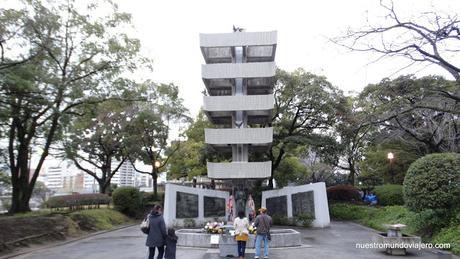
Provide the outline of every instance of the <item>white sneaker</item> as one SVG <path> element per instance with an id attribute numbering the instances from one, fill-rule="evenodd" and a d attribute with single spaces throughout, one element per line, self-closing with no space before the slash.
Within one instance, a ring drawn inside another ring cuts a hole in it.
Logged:
<path id="1" fill-rule="evenodd" d="M 254 259 L 259 259 L 259 256 L 255 256 Z"/>

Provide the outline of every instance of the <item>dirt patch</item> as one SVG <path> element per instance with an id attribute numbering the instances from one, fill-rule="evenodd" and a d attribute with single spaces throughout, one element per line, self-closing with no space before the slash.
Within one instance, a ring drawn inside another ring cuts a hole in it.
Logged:
<path id="1" fill-rule="evenodd" d="M 7 218 L 9 217 L 0 218 L 0 253 L 10 252 L 12 250 L 16 247 L 23 247 L 33 243 L 40 243 L 51 240 L 63 240 L 67 236 L 76 234 L 75 223 L 68 218 L 62 215 L 51 215 L 49 216 L 26 217 L 22 218 Z"/>

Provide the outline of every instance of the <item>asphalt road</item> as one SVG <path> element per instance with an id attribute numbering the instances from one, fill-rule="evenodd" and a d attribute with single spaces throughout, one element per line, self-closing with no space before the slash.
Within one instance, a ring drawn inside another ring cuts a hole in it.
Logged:
<path id="1" fill-rule="evenodd" d="M 345 222 L 333 222 L 329 228 L 321 229 L 298 229 L 302 235 L 303 246 L 298 248 L 270 249 L 270 259 L 311 258 L 322 258 L 333 259 L 337 258 L 356 259 L 373 259 L 416 258 L 438 258 L 433 252 L 421 250 L 409 250 L 409 254 L 404 257 L 386 255 L 382 250 L 376 249 L 360 249 L 356 248 L 356 243 L 371 243 L 373 231 L 353 223 Z M 138 226 L 127 228 L 94 236 L 74 242 L 40 250 L 16 257 L 14 258 L 39 259 L 79 259 L 83 258 L 88 259 L 126 259 L 147 258 L 147 249 L 145 246 L 145 235 L 138 230 Z M 194 259 L 219 258 L 211 250 L 186 248 L 178 248 L 177 255 L 177 259 Z M 247 259 L 253 258 L 253 250 L 250 250 Z"/>

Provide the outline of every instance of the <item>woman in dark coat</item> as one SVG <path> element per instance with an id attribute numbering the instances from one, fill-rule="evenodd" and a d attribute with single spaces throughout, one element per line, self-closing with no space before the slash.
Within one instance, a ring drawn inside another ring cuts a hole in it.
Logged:
<path id="1" fill-rule="evenodd" d="M 162 259 L 164 252 L 164 247 L 166 239 L 167 234 L 166 229 L 165 222 L 162 215 L 162 208 L 160 205 L 156 205 L 153 209 L 150 215 L 149 220 L 149 232 L 147 237 L 146 244 L 149 248 L 149 254 L 148 259 L 153 259 L 155 254 L 155 246 L 158 250 L 158 254 L 157 259 Z"/>

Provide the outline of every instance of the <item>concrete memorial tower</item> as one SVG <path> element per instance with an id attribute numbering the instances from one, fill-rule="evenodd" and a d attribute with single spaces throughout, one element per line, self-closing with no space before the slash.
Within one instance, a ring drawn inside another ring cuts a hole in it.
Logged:
<path id="1" fill-rule="evenodd" d="M 274 102 L 273 91 L 276 68 L 274 61 L 277 41 L 277 32 L 245 32 L 238 28 L 232 33 L 200 34 L 200 46 L 206 64 L 202 65 L 202 76 L 208 95 L 204 97 L 204 110 L 210 120 L 217 127 L 213 129 L 205 129 L 205 142 L 212 147 L 215 151 L 228 157 L 229 162 L 207 162 L 207 176 L 212 179 L 225 180 L 232 183 L 235 202 L 234 213 L 245 209 L 249 189 L 254 180 L 270 178 L 271 172 L 271 161 L 259 161 L 252 158 L 258 153 L 266 151 L 271 145 L 273 138 L 273 128 L 264 126 L 270 122 Z"/>

